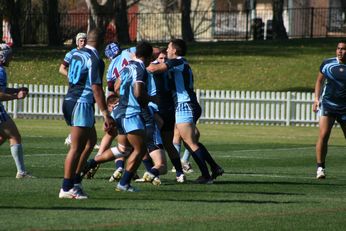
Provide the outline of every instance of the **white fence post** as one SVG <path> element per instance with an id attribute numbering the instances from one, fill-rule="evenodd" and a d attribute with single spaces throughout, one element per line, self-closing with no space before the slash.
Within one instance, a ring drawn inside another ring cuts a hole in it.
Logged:
<path id="1" fill-rule="evenodd" d="M 290 125 L 291 109 L 291 92 L 287 92 L 286 95 L 286 126 L 289 126 Z"/>
<path id="2" fill-rule="evenodd" d="M 13 113 L 13 117 L 15 120 L 18 116 L 18 100 L 14 100 L 13 103 L 12 111 Z M 18 84 L 14 84 L 13 88 L 18 88 Z"/>

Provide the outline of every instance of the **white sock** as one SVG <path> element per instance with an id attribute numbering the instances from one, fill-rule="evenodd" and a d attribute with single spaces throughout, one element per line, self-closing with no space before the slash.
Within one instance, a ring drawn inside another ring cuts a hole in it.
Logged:
<path id="1" fill-rule="evenodd" d="M 15 144 L 10 147 L 11 151 L 11 153 L 15 162 L 17 168 L 17 172 L 20 173 L 24 173 L 25 171 L 24 160 L 23 153 L 23 149 L 22 144 Z"/>

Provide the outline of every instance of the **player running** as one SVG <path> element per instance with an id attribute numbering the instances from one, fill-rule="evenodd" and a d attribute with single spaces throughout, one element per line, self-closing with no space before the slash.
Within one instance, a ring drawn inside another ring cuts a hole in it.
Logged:
<path id="1" fill-rule="evenodd" d="M 330 134 L 336 120 L 340 125 L 346 138 L 346 78 L 345 74 L 346 70 L 346 40 L 343 40 L 338 43 L 336 49 L 336 57 L 331 58 L 324 60 L 320 66 L 320 71 L 317 77 L 315 87 L 315 98 L 313 106 L 313 112 L 319 112 L 319 136 L 316 145 L 316 158 L 317 166 L 316 179 L 322 179 L 326 178 L 325 165 L 328 147 L 328 142 Z"/>
<path id="2" fill-rule="evenodd" d="M 17 99 L 22 99 L 26 97 L 28 93 L 28 88 L 7 88 L 7 76 L 5 68 L 9 65 L 12 55 L 12 51 L 11 47 L 6 44 L 0 44 L 0 133 L 1 141 L 0 145 L 7 140 L 9 140 L 11 154 L 15 162 L 17 170 L 16 179 L 31 178 L 36 178 L 29 174 L 26 170 L 24 163 L 24 159 L 23 148 L 20 134 L 16 125 L 12 119 L 7 113 L 1 101 L 5 101 Z"/>

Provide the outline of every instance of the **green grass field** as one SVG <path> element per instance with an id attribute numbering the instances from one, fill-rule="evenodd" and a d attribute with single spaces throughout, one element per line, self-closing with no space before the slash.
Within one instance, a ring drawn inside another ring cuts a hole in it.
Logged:
<path id="1" fill-rule="evenodd" d="M 170 172 L 162 178 L 163 184 L 159 186 L 134 183 L 141 191 L 137 193 L 123 193 L 114 191 L 115 185 L 107 180 L 113 170 L 113 163 L 102 165 L 94 180 L 84 180 L 84 186 L 91 199 L 82 201 L 57 199 L 63 173 L 63 164 L 67 148 L 62 144 L 69 130 L 62 120 L 15 120 L 22 134 L 27 168 L 38 178 L 29 180 L 15 180 L 15 166 L 7 144 L 0 146 L 0 230 L 344 230 L 346 222 L 346 178 L 344 138 L 340 129 L 336 127 L 332 133 L 327 164 L 327 180 L 315 180 L 315 169 L 314 146 L 319 128 L 307 127 L 217 125 L 200 124 L 201 139 L 225 170 L 225 174 L 212 185 L 199 185 L 192 182 L 199 176 L 196 172 L 188 175 L 188 183 L 178 185 L 174 180 L 175 174 Z M 102 131 L 98 129 L 98 135 L 102 136 Z M 143 173 L 142 166 L 139 173 Z"/>
<path id="2" fill-rule="evenodd" d="M 331 38 L 324 39 L 303 39 L 280 41 L 261 41 L 223 42 L 195 43 L 189 44 L 189 49 L 186 57 L 190 63 L 194 73 L 195 81 L 195 87 L 201 89 L 230 90 L 273 91 L 308 91 L 312 92 L 320 65 L 323 59 L 335 56 L 336 44 L 339 39 Z M 8 70 L 9 83 L 62 85 L 67 84 L 66 79 L 58 73 L 59 66 L 66 53 L 71 48 L 65 47 L 25 47 L 14 50 L 14 58 Z M 106 65 L 110 62 L 106 60 Z"/>

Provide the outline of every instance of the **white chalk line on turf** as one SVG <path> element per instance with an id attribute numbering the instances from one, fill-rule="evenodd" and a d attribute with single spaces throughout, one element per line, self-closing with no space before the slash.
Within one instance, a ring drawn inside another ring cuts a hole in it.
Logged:
<path id="1" fill-rule="evenodd" d="M 50 156 L 48 157 L 53 156 L 66 156 L 66 153 L 60 154 L 49 154 L 45 153 L 47 154 L 24 154 L 24 157 L 44 157 L 48 156 L 46 157 Z M 0 158 L 7 157 L 13 158 L 12 157 L 12 155 L 8 154 L 10 155 L 0 155 Z"/>
<path id="2" fill-rule="evenodd" d="M 263 151 L 264 152 L 268 152 L 275 151 L 273 152 L 282 151 L 289 151 L 302 150 L 315 149 L 315 146 L 309 146 L 305 147 L 301 147 L 283 148 L 261 149 L 257 149 L 239 150 L 227 151 L 227 153 L 235 154 L 238 153 L 244 153 L 259 152 Z M 218 158 L 242 158 L 246 159 L 251 158 L 255 159 L 258 158 L 263 158 L 263 156 L 256 157 L 252 156 L 251 157 L 247 156 L 226 155 L 219 155 Z M 345 147 L 329 147 L 329 149 L 334 149 L 343 148 Z M 217 151 L 217 153 L 222 153 L 221 151 Z"/>
<path id="3" fill-rule="evenodd" d="M 309 147 L 301 147 L 283 148 L 264 149 L 255 149 L 239 150 L 227 151 L 227 153 L 243 153 L 256 152 L 265 151 L 263 152 L 270 151 L 285 151 L 298 150 L 302 150 L 314 148 L 313 146 Z M 25 154 L 26 157 L 31 157 L 58 156 L 65 156 L 66 154 L 67 153 L 59 154 L 46 154 L 42 153 L 44 154 Z M 229 157 L 238 158 L 250 158 L 246 156 L 242 156 L 224 155 L 220 155 L 219 158 L 231 158 Z M 252 156 L 251 158 L 257 158 L 253 156 Z M 264 157 L 260 157 L 258 158 L 262 158 Z M 219 151 L 218 151 L 218 152 L 222 153 Z M 5 156 L 8 157 L 8 155 Z M 2 155 L 1 157 L 3 157 Z"/>
<path id="4" fill-rule="evenodd" d="M 271 178 L 281 178 L 304 179 L 314 179 L 314 177 L 313 176 L 307 177 L 309 176 L 288 175 L 269 174 L 256 174 L 238 173 L 236 174 L 228 173 L 228 175 L 235 176 L 241 176 L 254 177 Z"/>

